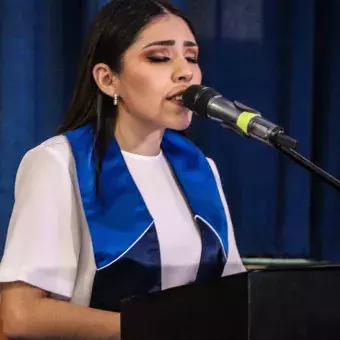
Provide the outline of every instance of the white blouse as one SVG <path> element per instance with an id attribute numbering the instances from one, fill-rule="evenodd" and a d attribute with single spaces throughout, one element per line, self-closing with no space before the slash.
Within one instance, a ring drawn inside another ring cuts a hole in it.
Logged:
<path id="1" fill-rule="evenodd" d="M 82 305 L 89 305 L 96 268 L 89 229 L 83 209 L 78 184 L 74 158 L 66 136 L 57 136 L 48 140 L 28 152 L 23 159 L 18 170 L 15 188 L 15 202 L 8 231 L 4 254 L 0 267 L 0 282 L 22 281 L 50 292 L 54 298 L 63 299 Z M 195 280 L 199 264 L 201 252 L 200 235 L 186 203 L 163 154 L 152 157 L 141 156 L 121 151 L 130 172 L 155 222 L 159 242 L 162 267 L 162 289 L 182 285 Z M 213 161 L 208 159 L 216 180 L 228 221 L 228 238 L 229 242 L 228 257 L 223 276 L 245 271 L 235 241 L 233 228 L 217 169 Z"/>

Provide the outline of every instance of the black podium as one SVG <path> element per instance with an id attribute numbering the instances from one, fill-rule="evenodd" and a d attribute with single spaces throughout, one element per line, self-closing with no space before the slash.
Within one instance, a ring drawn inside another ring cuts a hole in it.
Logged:
<path id="1" fill-rule="evenodd" d="M 321 266 L 315 267 L 252 271 L 222 278 L 216 281 L 203 284 L 193 284 L 124 300 L 122 304 L 122 340 L 129 340 L 223 340 L 336 340 L 340 340 L 340 266 Z"/>

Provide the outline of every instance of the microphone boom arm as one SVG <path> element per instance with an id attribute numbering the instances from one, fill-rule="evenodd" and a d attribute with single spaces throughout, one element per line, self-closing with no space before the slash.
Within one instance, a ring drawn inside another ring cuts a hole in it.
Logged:
<path id="1" fill-rule="evenodd" d="M 340 181 L 336 178 L 303 156 L 293 149 L 292 149 L 278 144 L 273 146 L 279 151 L 287 156 L 296 163 L 306 169 L 313 174 L 317 176 L 323 180 L 328 184 L 338 191 L 340 191 Z"/>
<path id="2" fill-rule="evenodd" d="M 336 178 L 303 156 L 295 150 L 297 148 L 298 142 L 294 139 L 284 133 L 283 129 L 278 127 L 278 128 L 272 130 L 269 135 L 266 139 L 260 138 L 256 138 L 259 140 L 273 147 L 283 154 L 289 157 L 293 161 L 309 171 L 323 180 L 328 184 L 338 191 L 340 191 L 340 181 Z M 240 128 L 236 125 L 224 123 L 220 124 L 225 128 L 232 130 L 242 136 L 250 139 L 250 135 L 246 133 Z M 256 110 L 250 108 L 238 102 L 232 102 L 236 107 L 242 111 L 258 114 Z M 261 116 L 258 117 L 254 117 L 254 121 L 256 125 L 256 119 L 261 119 Z M 263 124 L 259 125 L 263 127 Z"/>

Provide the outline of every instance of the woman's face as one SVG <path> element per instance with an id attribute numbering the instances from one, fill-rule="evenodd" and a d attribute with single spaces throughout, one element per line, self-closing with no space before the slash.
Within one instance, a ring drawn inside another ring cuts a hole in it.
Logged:
<path id="1" fill-rule="evenodd" d="M 137 39 L 124 54 L 122 71 L 118 77 L 116 93 L 120 96 L 118 110 L 119 115 L 130 115 L 135 119 L 148 124 L 153 128 L 158 129 L 170 128 L 177 130 L 183 130 L 189 126 L 192 118 L 192 112 L 183 106 L 180 100 L 176 100 L 175 95 L 182 92 L 191 85 L 201 83 L 201 72 L 197 63 L 198 49 L 193 33 L 183 19 L 173 15 L 168 14 L 150 23 L 141 33 Z"/>

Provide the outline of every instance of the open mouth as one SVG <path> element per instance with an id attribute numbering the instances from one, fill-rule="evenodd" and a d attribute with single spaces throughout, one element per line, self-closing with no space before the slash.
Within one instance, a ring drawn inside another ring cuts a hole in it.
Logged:
<path id="1" fill-rule="evenodd" d="M 181 92 L 181 94 L 177 94 L 168 98 L 167 99 L 179 105 L 183 105 L 182 94 Z"/>

